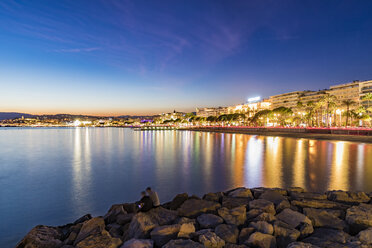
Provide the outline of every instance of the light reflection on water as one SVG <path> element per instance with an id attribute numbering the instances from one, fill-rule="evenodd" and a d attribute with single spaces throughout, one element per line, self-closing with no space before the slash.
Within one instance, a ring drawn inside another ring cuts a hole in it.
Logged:
<path id="1" fill-rule="evenodd" d="M 311 191 L 325 191 L 331 189 L 356 190 L 372 191 L 372 145 L 368 144 L 337 141 L 328 141 L 235 134 L 207 133 L 183 131 L 133 131 L 129 129 L 113 128 L 94 128 L 12 129 L 0 128 L 0 247 L 11 247 L 35 224 L 59 225 L 69 222 L 88 212 L 97 215 L 103 214 L 113 203 L 134 201 L 139 198 L 139 192 L 149 185 L 157 190 L 163 202 L 171 199 L 175 194 L 183 192 L 200 195 L 206 192 L 220 191 L 239 186 L 254 187 L 260 186 L 271 187 L 282 187 L 299 186 Z"/>

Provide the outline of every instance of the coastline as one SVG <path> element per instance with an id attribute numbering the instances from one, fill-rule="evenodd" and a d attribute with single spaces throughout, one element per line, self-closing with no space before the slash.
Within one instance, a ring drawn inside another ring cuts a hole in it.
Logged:
<path id="1" fill-rule="evenodd" d="M 245 128 L 223 127 L 214 128 L 212 127 L 199 127 L 195 128 L 180 128 L 176 130 L 183 131 L 191 131 L 208 132 L 227 133 L 246 134 L 250 135 L 271 136 L 275 136 L 297 138 L 301 138 L 321 140 L 329 140 L 348 141 L 355 142 L 372 143 L 372 136 L 368 136 L 351 134 L 348 135 L 342 134 L 314 133 L 298 132 L 288 132 L 287 130 L 283 131 L 277 131 L 265 129 L 262 130 L 253 128 Z M 370 132 L 372 133 L 372 129 Z"/>
<path id="2" fill-rule="evenodd" d="M 277 247 L 301 248 L 320 247 L 372 247 L 372 212 L 371 195 L 363 192 L 330 191 L 323 193 L 312 193 L 296 187 L 286 189 L 276 188 L 247 188 L 241 187 L 223 192 L 207 193 L 201 199 L 197 196 L 190 196 L 186 193 L 176 195 L 173 200 L 147 212 L 136 212 L 134 203 L 114 204 L 104 216 L 92 217 L 89 213 L 72 223 L 56 227 L 37 225 L 20 241 L 16 247 L 84 248 L 103 247 L 113 248 L 158 247 L 211 247 L 243 248 L 248 247 L 272 248 Z"/>

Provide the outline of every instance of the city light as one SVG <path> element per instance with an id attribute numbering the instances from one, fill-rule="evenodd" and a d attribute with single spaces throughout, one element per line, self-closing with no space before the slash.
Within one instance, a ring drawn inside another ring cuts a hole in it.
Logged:
<path id="1" fill-rule="evenodd" d="M 260 96 L 255 97 L 249 98 L 248 99 L 249 104 L 250 103 L 260 101 L 261 97 L 260 99 Z"/>

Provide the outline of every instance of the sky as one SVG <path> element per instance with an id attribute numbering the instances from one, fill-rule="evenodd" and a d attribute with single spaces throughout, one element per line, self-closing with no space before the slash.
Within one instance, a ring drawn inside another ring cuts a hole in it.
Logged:
<path id="1" fill-rule="evenodd" d="M 315 0 L 265 0 L 225 1 L 173 0 L 165 1 L 136 0 L 132 1 L 116 0 L 73 0 L 45 1 L 30 0 L 16 1 L 1 0 L 0 5 L 0 112 L 11 111 L 38 114 L 64 113 L 102 115 L 137 115 L 154 114 L 173 111 L 195 111 L 195 107 L 226 106 L 243 103 L 248 98 L 256 96 L 263 97 L 298 90 L 320 90 L 335 84 L 345 83 L 355 80 L 372 80 L 372 1 L 366 0 L 353 1 Z"/>

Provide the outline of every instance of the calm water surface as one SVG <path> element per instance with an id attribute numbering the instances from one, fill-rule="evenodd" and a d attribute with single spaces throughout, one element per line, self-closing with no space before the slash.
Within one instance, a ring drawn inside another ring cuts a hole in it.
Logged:
<path id="1" fill-rule="evenodd" d="M 58 225 L 70 222 L 87 213 L 98 215 L 104 214 L 113 203 L 128 202 L 138 200 L 140 191 L 149 186 L 154 187 L 158 192 L 162 202 L 170 200 L 175 194 L 183 192 L 200 195 L 207 192 L 220 191 L 239 186 L 254 187 L 258 186 L 275 187 L 299 186 L 311 191 L 325 191 L 331 189 L 356 190 L 372 191 L 372 144 L 335 141 L 323 141 L 277 137 L 271 137 L 237 134 L 227 134 L 184 131 L 136 131 L 118 128 L 0 128 L 0 247 L 13 247 L 24 234 L 37 224 Z"/>

